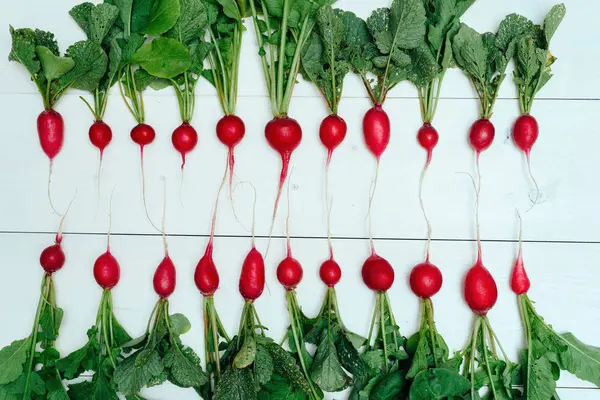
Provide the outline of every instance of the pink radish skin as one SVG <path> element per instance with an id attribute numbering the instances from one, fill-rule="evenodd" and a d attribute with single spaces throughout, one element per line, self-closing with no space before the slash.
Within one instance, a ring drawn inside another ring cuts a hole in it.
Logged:
<path id="1" fill-rule="evenodd" d="M 280 263 L 277 268 L 277 277 L 279 282 L 286 290 L 290 291 L 295 289 L 301 281 L 303 276 L 303 270 L 301 264 L 297 260 L 293 258 L 288 251 L 288 256 L 283 260 Z"/>
<path id="2" fill-rule="evenodd" d="M 65 255 L 62 249 L 60 244 L 60 240 L 57 240 L 56 243 L 48 247 L 43 250 L 40 256 L 40 264 L 44 270 L 48 274 L 52 274 L 57 271 L 61 269 L 64 265 L 65 261 Z"/>
<path id="3" fill-rule="evenodd" d="M 156 134 L 154 129 L 150 125 L 142 123 L 135 126 L 131 131 L 130 136 L 133 141 L 141 147 L 139 148 L 143 151 L 144 146 L 151 144 L 154 141 Z"/>
<path id="4" fill-rule="evenodd" d="M 365 142 L 368 148 L 378 161 L 389 144 L 391 128 L 389 117 L 380 104 L 376 104 L 374 107 L 367 111 L 363 119 L 363 133 Z"/>
<path id="5" fill-rule="evenodd" d="M 496 303 L 498 296 L 497 285 L 492 275 L 484 266 L 479 256 L 474 266 L 469 270 L 465 278 L 464 285 L 464 296 L 467 303 L 474 313 L 485 316 L 488 312 Z"/>
<path id="6" fill-rule="evenodd" d="M 394 281 L 395 272 L 389 262 L 376 254 L 374 253 L 364 262 L 362 269 L 362 277 L 365 284 L 371 290 L 379 292 L 385 292 L 390 289 Z"/>
<path id="7" fill-rule="evenodd" d="M 320 277 L 323 283 L 329 287 L 333 287 L 340 281 L 342 274 L 341 268 L 337 262 L 332 258 L 322 263 L 319 272 Z"/>
<path id="8" fill-rule="evenodd" d="M 104 254 L 100 255 L 95 261 L 93 271 L 95 279 L 99 286 L 106 290 L 109 290 L 115 287 L 118 283 L 120 279 L 120 267 L 118 262 L 108 249 Z"/>
<path id="9" fill-rule="evenodd" d="M 242 119 L 235 115 L 226 115 L 219 120 L 216 127 L 216 133 L 218 138 L 224 145 L 228 147 L 229 153 L 228 152 L 229 174 L 229 183 L 231 187 L 233 179 L 235 159 L 234 154 L 234 149 L 241 141 L 244 138 L 246 129 Z"/>
<path id="10" fill-rule="evenodd" d="M 160 263 L 157 268 L 154 275 L 153 282 L 154 289 L 157 295 L 162 298 L 167 298 L 175 291 L 176 283 L 176 272 L 174 264 L 170 257 L 166 254 L 164 258 Z"/>
<path id="11" fill-rule="evenodd" d="M 239 291 L 243 298 L 248 301 L 254 301 L 260 297 L 264 291 L 265 279 L 265 271 L 264 260 L 260 252 L 253 246 L 243 262 L 239 283 Z"/>
<path id="12" fill-rule="evenodd" d="M 416 296 L 425 299 L 431 298 L 438 293 L 442 286 L 443 282 L 443 277 L 441 272 L 438 267 L 427 261 L 417 265 L 412 269 L 409 280 L 411 289 Z"/>
<path id="13" fill-rule="evenodd" d="M 418 130 L 417 138 L 419 143 L 427 152 L 427 159 L 426 164 L 429 165 L 431 161 L 434 148 L 435 148 L 439 140 L 439 135 L 436 129 L 429 123 L 424 123 L 422 127 Z"/>
<path id="14" fill-rule="evenodd" d="M 520 116 L 516 121 L 513 127 L 513 139 L 516 145 L 529 157 L 532 148 L 537 140 L 539 133 L 539 127 L 535 118 L 528 114 Z"/>
<path id="15" fill-rule="evenodd" d="M 470 129 L 469 136 L 469 142 L 472 147 L 477 153 L 477 155 L 486 150 L 490 147 L 495 137 L 495 128 L 492 122 L 489 119 L 483 118 L 478 120 L 473 123 Z"/>
<path id="16" fill-rule="evenodd" d="M 520 250 L 512 272 L 511 277 L 511 288 L 515 294 L 519 295 L 526 294 L 530 288 L 531 284 L 526 271 L 524 267 L 521 251 Z"/>
<path id="17" fill-rule="evenodd" d="M 183 122 L 180 126 L 175 129 L 172 135 L 172 143 L 174 147 L 181 155 L 182 159 L 182 163 L 181 168 L 183 169 L 185 165 L 186 159 L 186 155 L 193 150 L 196 146 L 198 142 L 198 135 L 194 127 L 187 122 Z"/>
<path id="18" fill-rule="evenodd" d="M 52 109 L 48 109 L 40 113 L 37 119 L 37 128 L 40 144 L 44 152 L 50 160 L 53 160 L 57 154 L 61 151 L 64 139 L 64 122 L 61 114 Z"/>
<path id="19" fill-rule="evenodd" d="M 105 149 L 110 143 L 112 139 L 112 131 L 109 125 L 107 125 L 103 120 L 97 120 L 90 126 L 89 131 L 89 137 L 90 141 L 95 147 L 99 149 L 100 153 L 101 160 Z"/>
<path id="20" fill-rule="evenodd" d="M 333 114 L 328 116 L 321 122 L 319 134 L 322 144 L 327 148 L 328 152 L 327 164 L 329 164 L 334 150 L 342 143 L 346 136 L 347 132 L 347 125 L 343 118 Z"/>
<path id="21" fill-rule="evenodd" d="M 212 256 L 213 251 L 213 247 L 212 243 L 209 243 L 203 256 L 197 264 L 194 276 L 195 283 L 199 291 L 205 296 L 211 296 L 215 293 L 219 286 L 220 280 L 218 272 Z"/>

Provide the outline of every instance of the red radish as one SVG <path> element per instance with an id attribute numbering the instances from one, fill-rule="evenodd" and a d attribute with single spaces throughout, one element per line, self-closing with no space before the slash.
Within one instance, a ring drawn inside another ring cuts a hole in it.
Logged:
<path id="1" fill-rule="evenodd" d="M 269 236 L 271 236 L 280 199 L 283 186 L 287 176 L 289 164 L 292 152 L 297 148 L 301 141 L 302 137 L 302 129 L 296 120 L 287 116 L 280 118 L 275 118 L 267 123 L 265 130 L 265 136 L 270 146 L 280 154 L 282 159 L 282 166 L 277 194 L 273 211 L 271 227 Z"/>
<path id="2" fill-rule="evenodd" d="M 494 140 L 495 134 L 495 128 L 493 124 L 489 119 L 485 118 L 481 118 L 473 123 L 470 129 L 469 138 L 470 144 L 477 154 L 477 157 L 482 152 L 489 148 Z"/>
<path id="3" fill-rule="evenodd" d="M 97 120 L 90 126 L 89 131 L 89 138 L 92 144 L 99 149 L 100 153 L 100 163 L 102 160 L 103 153 L 105 149 L 110 143 L 112 139 L 112 130 L 108 124 L 101 120 Z"/>
<path id="4" fill-rule="evenodd" d="M 430 298 L 439 292 L 442 286 L 443 280 L 442 274 L 438 267 L 427 261 L 417 265 L 412 269 L 410 276 L 410 283 L 411 289 L 416 296 L 425 299 Z"/>
<path id="5" fill-rule="evenodd" d="M 511 276 L 511 288 L 515 294 L 519 295 L 526 294 L 530 288 L 531 284 L 524 266 L 522 255 L 522 230 L 523 232 L 521 215 L 517 212 L 520 222 L 519 243 L 519 247 L 516 261 L 513 268 Z"/>
<path id="6" fill-rule="evenodd" d="M 513 128 L 513 139 L 515 143 L 526 155 L 529 158 L 531 150 L 537 140 L 539 133 L 539 129 L 538 124 L 535 118 L 528 114 L 520 116 L 516 121 Z"/>
<path id="7" fill-rule="evenodd" d="M 64 266 L 65 260 L 65 255 L 61 247 L 60 243 L 56 243 L 48 247 L 43 250 L 40 256 L 40 263 L 42 267 L 46 273 L 51 274 L 59 270 Z"/>
<path id="8" fill-rule="evenodd" d="M 108 249 L 106 252 L 98 257 L 95 262 L 93 271 L 95 279 L 99 286 L 105 289 L 110 290 L 118 284 L 120 277 L 120 267 L 118 262 Z"/>
<path id="9" fill-rule="evenodd" d="M 162 298 L 167 298 L 175 291 L 176 285 L 176 272 L 174 263 L 168 255 L 166 255 L 157 268 L 154 275 L 153 282 L 154 289 L 157 295 L 158 295 Z"/>
<path id="10" fill-rule="evenodd" d="M 429 164 L 431 161 L 433 151 L 437 144 L 439 140 L 439 135 L 436 129 L 429 123 L 424 123 L 422 127 L 418 130 L 417 138 L 419 143 L 427 152 L 427 159 L 426 163 Z"/>
<path id="11" fill-rule="evenodd" d="M 37 128 L 40 144 L 44 152 L 50 160 L 53 160 L 55 156 L 59 153 L 62 147 L 64 139 L 64 123 L 61 114 L 52 109 L 47 109 L 40 113 L 37 119 Z"/>
<path id="12" fill-rule="evenodd" d="M 149 125 L 144 123 L 140 123 L 132 129 L 130 134 L 131 138 L 134 142 L 140 146 L 140 150 L 143 152 L 144 146 L 151 144 L 154 140 L 156 135 L 155 130 Z"/>
<path id="13" fill-rule="evenodd" d="M 378 161 L 389 143 L 391 130 L 389 117 L 380 104 L 376 104 L 375 106 L 366 112 L 363 121 L 363 131 L 365 142 L 368 148 Z"/>
<path id="14" fill-rule="evenodd" d="M 373 291 L 384 292 L 390 289 L 394 281 L 395 272 L 389 262 L 373 252 L 372 255 L 364 262 L 362 269 L 362 278 L 367 287 Z"/>
<path id="15" fill-rule="evenodd" d="M 239 283 L 239 291 L 243 298 L 248 301 L 254 301 L 260 297 L 264 290 L 265 280 L 265 271 L 264 260 L 260 252 L 253 246 L 249 253 L 247 255 L 243 263 Z"/>
<path id="16" fill-rule="evenodd" d="M 332 259 L 329 259 L 322 263 L 319 272 L 320 277 L 323 283 L 329 287 L 333 287 L 340 281 L 342 273 L 341 269 L 338 263 Z"/>
<path id="17" fill-rule="evenodd" d="M 333 151 L 342 143 L 346 136 L 347 132 L 347 125 L 344 119 L 335 114 L 333 114 L 326 117 L 322 122 L 320 126 L 319 136 L 322 143 L 328 150 L 327 165 L 330 163 Z"/>
<path id="18" fill-rule="evenodd" d="M 303 276 L 303 271 L 302 267 L 298 261 L 292 257 L 288 251 L 288 256 L 283 260 L 280 263 L 277 268 L 277 276 L 278 280 L 282 286 L 284 286 L 286 290 L 294 290 L 301 281 Z"/>
<path id="19" fill-rule="evenodd" d="M 216 127 L 216 133 L 218 138 L 224 145 L 228 147 L 229 183 L 231 188 L 233 177 L 235 160 L 234 155 L 234 150 L 236 145 L 239 144 L 245 135 L 245 125 L 242 119 L 235 115 L 226 115 L 219 120 Z"/>
<path id="20" fill-rule="evenodd" d="M 194 276 L 196 286 L 203 296 L 211 296 L 215 293 L 219 286 L 220 279 L 212 255 L 212 244 L 207 247 L 204 255 L 197 264 Z"/>
<path id="21" fill-rule="evenodd" d="M 486 315 L 489 310 L 495 305 L 498 295 L 497 286 L 493 277 L 489 271 L 484 267 L 480 258 L 468 272 L 465 278 L 464 285 L 464 296 L 467 303 L 474 313 L 481 315 Z"/>
<path id="22" fill-rule="evenodd" d="M 185 165 L 186 159 L 186 154 L 193 150 L 196 146 L 198 142 L 198 135 L 195 129 L 188 122 L 183 122 L 180 126 L 175 129 L 172 135 L 172 142 L 175 149 L 181 154 L 182 158 L 182 163 L 181 168 L 183 169 Z"/>

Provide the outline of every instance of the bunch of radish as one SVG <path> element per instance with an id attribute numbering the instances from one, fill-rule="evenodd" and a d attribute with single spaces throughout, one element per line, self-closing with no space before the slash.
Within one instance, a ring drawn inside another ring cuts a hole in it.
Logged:
<path id="1" fill-rule="evenodd" d="M 169 298 L 176 289 L 176 268 L 168 252 L 165 230 L 166 206 L 166 183 L 165 181 L 162 227 L 162 236 L 164 248 L 164 257 L 156 269 L 153 278 L 153 288 L 159 299 L 151 313 L 145 334 L 140 337 L 127 343 L 122 346 L 129 354 L 117 364 L 114 378 L 118 391 L 128 396 L 136 396 L 142 388 L 160 384 L 168 380 L 179 387 L 199 389 L 208 382 L 207 376 L 202 369 L 201 362 L 199 358 L 192 349 L 182 344 L 180 337 L 191 329 L 190 322 L 183 314 L 169 314 L 170 305 Z M 140 379 L 131 379 L 132 374 L 138 375 Z"/>
<path id="2" fill-rule="evenodd" d="M 514 14 L 508 17 L 519 23 L 519 28 L 522 34 L 513 45 L 515 54 L 516 67 L 514 73 L 514 80 L 517 87 L 521 115 L 515 122 L 513 128 L 513 139 L 517 147 L 525 154 L 530 177 L 535 186 L 536 193 L 530 209 L 539 202 L 540 190 L 531 170 L 531 162 L 530 158 L 532 147 L 536 143 L 539 133 L 538 121 L 530 114 L 535 96 L 552 77 L 551 67 L 557 59 L 550 52 L 549 47 L 550 41 L 564 18 L 566 11 L 564 4 L 554 5 L 546 16 L 542 26 L 536 25 L 524 17 Z"/>
<path id="3" fill-rule="evenodd" d="M 528 296 L 531 283 L 524 266 L 522 246 L 522 221 L 520 216 L 521 227 L 519 235 L 519 247 L 515 263 L 511 275 L 510 284 L 512 291 L 516 294 L 527 345 L 522 354 L 521 373 L 523 377 L 524 391 L 523 395 L 528 398 L 542 393 L 549 397 L 558 397 L 556 390 L 556 382 L 561 374 L 557 371 L 563 370 L 570 372 L 579 378 L 590 382 L 596 386 L 600 386 L 600 377 L 595 371 L 600 371 L 600 348 L 584 344 L 571 333 L 559 334 L 539 315 L 534 307 L 534 303 Z"/>
<path id="4" fill-rule="evenodd" d="M 118 284 L 120 277 L 120 266 L 110 249 L 110 223 L 113 217 L 110 212 L 106 251 L 97 258 L 93 267 L 93 274 L 97 283 L 103 290 L 98 311 L 94 325 L 87 331 L 88 342 L 83 346 L 57 362 L 57 367 L 63 378 L 70 380 L 78 379 L 85 373 L 91 371 L 95 372 L 91 380 L 85 380 L 74 383 L 69 383 L 69 392 L 70 398 L 81 398 L 85 393 L 104 394 L 110 393 L 110 396 L 117 397 L 117 388 L 113 378 L 116 366 L 123 358 L 120 347 L 133 340 L 115 317 L 112 296 L 112 289 Z"/>
<path id="5" fill-rule="evenodd" d="M 257 6 L 254 1 L 250 1 L 251 13 L 253 18 L 263 70 L 274 118 L 265 125 L 265 136 L 270 146 L 280 154 L 282 163 L 277 195 L 275 200 L 269 237 L 272 233 L 283 186 L 287 176 L 292 153 L 300 144 L 302 137 L 302 128 L 296 120 L 288 116 L 289 107 L 297 77 L 300 70 L 301 53 L 310 36 L 314 19 L 317 9 L 314 4 L 307 5 L 289 0 L 282 0 L 279 6 L 273 3 L 263 4 L 262 9 L 257 10 Z M 289 48 L 294 49 L 291 56 Z"/>
<path id="6" fill-rule="evenodd" d="M 69 88 L 92 90 L 97 87 L 107 68 L 107 56 L 98 42 L 89 40 L 77 42 L 68 48 L 65 56 L 60 56 L 58 44 L 51 32 L 26 28 L 15 29 L 11 26 L 12 47 L 9 56 L 9 60 L 20 63 L 26 68 L 42 97 L 44 109 L 37 118 L 37 129 L 39 141 L 43 151 L 50 160 L 47 192 L 49 204 L 55 213 L 59 214 L 54 207 L 51 198 L 51 181 L 53 161 L 62 148 L 64 140 L 64 122 L 61 114 L 54 109 L 58 101 Z M 92 66 L 88 65 L 90 59 L 96 60 Z"/>
<path id="7" fill-rule="evenodd" d="M 57 306 L 53 274 L 61 269 L 65 263 L 65 254 L 62 248 L 62 234 L 64 221 L 69 209 L 65 213 L 61 218 L 58 231 L 55 237 L 55 243 L 45 248 L 40 255 L 40 264 L 44 271 L 41 286 L 41 291 L 31 333 L 27 338 L 15 341 L 0 350 L 1 369 L 0 378 L 0 387 L 3 393 L 9 393 L 15 398 L 21 398 L 25 400 L 48 396 L 48 398 L 69 398 L 62 384 L 62 379 L 56 363 L 60 356 L 55 347 L 63 317 L 63 310 Z"/>

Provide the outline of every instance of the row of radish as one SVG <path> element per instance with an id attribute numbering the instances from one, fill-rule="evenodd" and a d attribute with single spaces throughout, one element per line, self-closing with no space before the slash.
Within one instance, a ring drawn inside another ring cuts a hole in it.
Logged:
<path id="1" fill-rule="evenodd" d="M 563 5 L 552 8 L 541 27 L 514 13 L 503 19 L 497 34 L 479 34 L 459 21 L 474 0 L 424 3 L 418 0 L 394 0 L 390 8 L 378 9 L 365 21 L 346 11 L 294 1 L 154 0 L 151 7 L 123 0 L 94 5 L 85 2 L 69 12 L 89 38 L 70 47 L 65 57 L 60 57 L 57 44 L 48 32 L 11 29 L 13 44 L 10 58 L 25 65 L 42 94 L 46 109 L 37 120 L 41 145 L 51 161 L 59 153 L 63 137 L 62 117 L 51 109 L 58 98 L 70 87 L 92 91 L 95 105 L 88 104 L 97 121 L 90 130 L 90 139 L 102 152 L 111 140 L 110 128 L 102 122 L 110 87 L 116 83 L 137 124 L 130 137 L 140 146 L 143 178 L 143 148 L 154 141 L 155 131 L 145 123 L 143 89 L 174 86 L 183 123 L 173 134 L 173 146 L 184 156 L 196 146 L 199 136 L 190 124 L 193 115 L 195 83 L 203 76 L 215 86 L 225 115 L 217 126 L 217 136 L 230 150 L 219 192 L 228 180 L 232 195 L 233 149 L 244 137 L 244 122 L 235 115 L 244 16 L 252 17 L 274 119 L 264 128 L 267 141 L 282 156 L 282 167 L 271 227 L 272 231 L 291 155 L 300 143 L 303 130 L 287 113 L 298 73 L 314 83 L 324 95 L 331 114 L 321 124 L 320 137 L 328 151 L 326 181 L 332 153 L 346 135 L 347 125 L 337 114 L 345 75 L 352 70 L 360 76 L 375 106 L 365 114 L 363 129 L 366 145 L 378 161 L 389 143 L 391 124 L 383 106 L 387 93 L 404 80 L 412 81 L 418 90 L 424 124 L 416 137 L 427 152 L 421 183 L 429 166 L 439 136 L 432 124 L 446 70 L 457 64 L 471 80 L 482 103 L 482 119 L 474 123 L 469 137 L 478 157 L 493 142 L 494 128 L 489 120 L 509 61 L 515 59 L 515 76 L 523 116 L 515 124 L 513 138 L 528 158 L 538 134 L 536 121 L 529 115 L 534 96 L 549 79 L 553 59 L 547 47 L 566 11 Z M 289 238 L 286 257 L 277 268 L 278 279 L 287 290 L 290 329 L 280 346 L 267 336 L 254 304 L 264 290 L 265 270 L 263 257 L 253 244 L 243 264 L 238 288 L 245 301 L 238 334 L 231 338 L 221 324 L 212 296 L 219 286 L 219 275 L 212 257 L 218 199 L 215 205 L 210 239 L 194 278 L 204 298 L 205 373 L 198 356 L 178 338 L 189 330 L 189 321 L 179 314 L 170 315 L 168 299 L 175 289 L 176 269 L 169 256 L 163 222 L 164 258 L 155 271 L 154 288 L 160 299 L 152 312 L 145 335 L 133 340 L 113 317 L 110 290 L 118 281 L 119 267 L 109 248 L 93 267 L 96 279 L 105 290 L 95 326 L 88 332 L 89 344 L 61 360 L 53 346 L 63 314 L 55 303 L 52 274 L 65 263 L 58 234 L 57 243 L 44 251 L 41 261 L 46 273 L 32 335 L 0 351 L 0 391 L 21 398 L 115 398 L 118 392 L 137 399 L 141 388 L 155 386 L 167 380 L 181 387 L 193 387 L 203 398 L 228 399 L 279 398 L 323 398 L 323 391 L 336 392 L 351 387 L 350 399 L 521 398 L 557 399 L 555 382 L 561 369 L 600 385 L 600 349 L 584 345 L 570 334 L 558 335 L 538 316 L 526 294 L 529 285 L 520 253 L 513 274 L 513 289 L 519 296 L 519 305 L 528 343 L 519 364 L 507 359 L 486 316 L 497 300 L 496 282 L 483 265 L 478 233 L 478 258 L 465 277 L 464 298 L 477 316 L 470 342 L 453 357 L 435 326 L 431 297 L 441 289 L 442 273 L 430 260 L 431 226 L 420 198 L 429 233 L 425 262 L 416 266 L 410 276 L 411 288 L 422 300 L 421 330 L 408 339 L 399 332 L 387 293 L 395 279 L 393 266 L 377 254 L 371 238 L 371 254 L 361 270 L 365 285 L 376 292 L 376 305 L 367 339 L 347 330 L 341 319 L 334 287 L 342 276 L 330 243 L 330 256 L 319 272 L 328 289 L 321 311 L 314 319 L 304 316 L 294 292 L 302 277 L 302 265 L 293 257 Z M 71 380 L 90 370 L 94 372 L 92 380 L 69 385 L 67 392 L 59 380 Z M 326 186 L 326 204 L 330 226 L 331 200 Z M 370 211 L 377 178 L 368 202 Z M 480 178 L 476 185 L 478 211 Z M 317 345 L 314 353 L 307 344 Z"/>

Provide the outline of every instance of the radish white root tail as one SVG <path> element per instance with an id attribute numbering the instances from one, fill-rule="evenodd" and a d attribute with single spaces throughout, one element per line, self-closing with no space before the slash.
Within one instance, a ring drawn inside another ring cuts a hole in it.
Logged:
<path id="1" fill-rule="evenodd" d="M 163 231 L 154 224 L 149 215 L 146 197 L 146 184 L 144 164 L 144 157 L 143 148 L 141 148 L 140 151 L 141 168 L 142 182 L 142 190 L 143 202 L 146 216 L 148 220 L 154 229 L 160 233 L 164 233 Z M 166 197 L 166 192 L 165 195 Z"/>
<path id="2" fill-rule="evenodd" d="M 379 161 L 377 161 L 376 168 L 375 176 L 371 186 L 369 198 L 367 219 L 368 217 L 368 230 L 371 252 L 372 255 L 375 254 L 374 242 L 373 238 L 372 229 L 372 205 L 377 186 L 378 179 L 379 173 Z"/>
<path id="3" fill-rule="evenodd" d="M 476 194 L 475 207 L 476 232 L 476 236 L 478 256 L 477 261 L 481 262 L 482 251 L 481 246 L 480 228 L 479 215 L 479 207 L 481 183 L 481 176 L 479 167 L 479 163 L 477 163 L 478 180 L 479 184 L 476 183 L 475 180 L 471 174 L 463 172 L 460 172 L 460 174 L 464 174 L 468 176 L 471 181 Z"/>
<path id="4" fill-rule="evenodd" d="M 530 195 L 530 200 L 532 203 L 529 209 L 527 209 L 526 213 L 527 213 L 533 209 L 536 204 L 538 204 L 540 196 L 540 189 L 538 184 L 532 172 L 530 155 L 526 153 L 526 157 L 529 175 L 535 187 L 536 193 L 535 199 L 533 200 L 532 200 Z"/>
<path id="5" fill-rule="evenodd" d="M 164 247 L 165 256 L 168 256 L 168 246 L 167 242 L 165 226 L 166 216 L 166 210 L 167 198 L 166 194 L 167 192 L 166 183 L 166 179 L 164 176 L 160 178 L 163 180 L 163 206 L 162 221 L 162 225 L 161 230 Z"/>
<path id="6" fill-rule="evenodd" d="M 77 189 L 67 208 L 64 214 L 58 214 L 62 216 L 59 222 L 59 227 L 56 236 L 55 241 L 60 244 L 62 240 L 62 235 L 63 231 L 64 221 L 71 208 L 72 205 L 77 195 Z"/>
<path id="7" fill-rule="evenodd" d="M 330 259 L 333 259 L 333 250 L 331 236 L 332 236 L 331 231 L 331 218 L 333 203 L 333 197 L 329 197 L 329 171 L 331 156 L 331 152 L 329 152 L 325 169 L 325 202 L 327 210 L 327 234 L 328 244 Z"/>
<path id="8" fill-rule="evenodd" d="M 54 206 L 52 201 L 51 190 L 51 181 L 52 177 L 53 163 L 51 159 L 49 165 L 49 170 L 47 188 L 47 195 L 50 206 L 55 214 L 59 216 L 64 216 L 58 212 Z"/>
<path id="9" fill-rule="evenodd" d="M 219 201 L 222 190 L 227 180 L 228 165 L 226 165 L 224 174 L 218 189 L 214 206 L 213 215 L 211 223 L 211 231 L 208 246 L 212 246 L 215 233 Z"/>
<path id="10" fill-rule="evenodd" d="M 431 244 L 432 228 L 431 224 L 425 209 L 423 197 L 422 193 L 423 191 L 424 180 L 430 164 L 428 161 L 424 166 L 421 173 L 420 177 L 419 192 L 419 199 L 420 205 L 427 227 L 427 237 L 426 258 L 426 262 L 429 262 Z"/>
<path id="11" fill-rule="evenodd" d="M 107 252 L 110 252 L 110 243 L 112 224 L 112 209 L 115 187 L 113 187 L 113 188 L 109 202 L 109 222 L 107 234 Z"/>
<path id="12" fill-rule="evenodd" d="M 286 193 L 287 197 L 287 205 L 286 228 L 286 239 L 287 257 L 291 257 L 291 250 L 290 229 L 289 230 L 290 222 L 291 207 L 290 194 L 291 176 L 293 172 L 290 175 L 290 179 L 288 180 Z"/>

